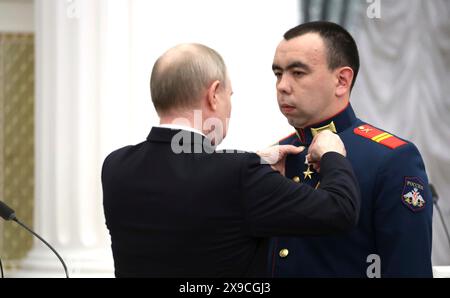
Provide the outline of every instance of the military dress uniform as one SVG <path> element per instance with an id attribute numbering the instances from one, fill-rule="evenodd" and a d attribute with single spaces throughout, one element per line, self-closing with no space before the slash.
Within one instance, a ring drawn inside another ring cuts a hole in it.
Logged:
<path id="1" fill-rule="evenodd" d="M 361 192 L 361 210 L 358 226 L 350 232 L 331 236 L 281 237 L 271 239 L 271 247 L 269 255 L 269 272 L 272 277 L 367 277 L 375 267 L 371 267 L 373 254 L 378 256 L 381 277 L 432 277 L 431 253 L 432 241 L 432 201 L 427 176 L 421 155 L 413 143 L 403 140 L 364 122 L 357 118 L 350 104 L 344 110 L 332 118 L 316 125 L 298 130 L 278 143 L 308 147 L 316 133 L 328 129 L 338 134 L 343 141 L 347 151 L 347 157 L 350 161 L 358 178 Z M 305 162 L 306 149 L 301 154 L 288 156 L 286 162 L 286 176 L 298 183 L 305 183 L 315 187 L 320 187 L 320 174 Z"/>

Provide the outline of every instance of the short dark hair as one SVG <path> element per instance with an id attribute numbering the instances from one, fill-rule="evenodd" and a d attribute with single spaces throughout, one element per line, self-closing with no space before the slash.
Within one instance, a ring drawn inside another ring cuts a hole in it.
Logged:
<path id="1" fill-rule="evenodd" d="M 316 33 L 320 35 L 324 41 L 327 52 L 328 67 L 332 70 L 334 70 L 339 67 L 347 66 L 353 69 L 354 75 L 351 87 L 353 89 L 360 66 L 358 49 L 355 41 L 349 32 L 339 25 L 331 22 L 321 21 L 315 21 L 301 24 L 289 30 L 284 35 L 284 39 L 289 40 L 301 36 L 308 33 Z"/>

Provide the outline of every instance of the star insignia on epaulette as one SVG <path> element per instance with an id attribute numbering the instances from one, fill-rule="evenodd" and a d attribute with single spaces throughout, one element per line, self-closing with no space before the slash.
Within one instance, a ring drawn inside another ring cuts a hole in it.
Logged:
<path id="1" fill-rule="evenodd" d="M 367 133 L 371 132 L 372 130 L 372 129 L 365 126 L 362 126 L 358 127 L 362 132 Z"/>
<path id="2" fill-rule="evenodd" d="M 354 129 L 354 133 L 364 138 L 369 139 L 375 142 L 383 145 L 389 148 L 395 149 L 408 143 L 396 137 L 391 134 L 376 128 L 368 124 L 364 124 Z"/>

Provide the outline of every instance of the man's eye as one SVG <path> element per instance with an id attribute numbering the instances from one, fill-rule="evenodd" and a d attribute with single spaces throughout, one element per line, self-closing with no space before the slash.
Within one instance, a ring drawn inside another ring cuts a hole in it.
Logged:
<path id="1" fill-rule="evenodd" d="M 278 78 L 280 78 L 282 74 L 281 72 L 274 72 L 274 75 Z"/>
<path id="2" fill-rule="evenodd" d="M 301 76 L 305 75 L 305 73 L 301 71 L 295 71 L 294 70 L 293 75 L 297 77 L 301 77 Z"/>

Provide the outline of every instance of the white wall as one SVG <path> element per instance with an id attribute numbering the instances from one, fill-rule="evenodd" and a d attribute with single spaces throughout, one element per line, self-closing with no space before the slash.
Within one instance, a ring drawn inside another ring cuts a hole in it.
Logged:
<path id="1" fill-rule="evenodd" d="M 111 252 L 102 214 L 100 174 L 104 156 L 118 147 L 144 141 L 152 125 L 159 123 L 150 100 L 149 79 L 154 61 L 167 49 L 182 42 L 198 42 L 207 44 L 222 53 L 228 65 L 234 85 L 234 107 L 227 148 L 257 149 L 268 145 L 292 131 L 276 106 L 275 81 L 271 68 L 275 48 L 286 30 L 297 24 L 298 16 L 297 0 L 284 1 L 282 6 L 277 1 L 169 0 L 161 1 L 137 0 L 36 0 L 36 192 L 35 227 L 37 232 L 53 245 L 68 262 L 71 273 L 77 275 L 112 273 Z M 21 265 L 23 270 L 17 276 L 61 275 L 61 269 L 48 259 L 48 251 L 37 243 Z"/>
<path id="2" fill-rule="evenodd" d="M 0 0 L 0 31 L 5 32 L 34 32 L 34 0 Z"/>
<path id="3" fill-rule="evenodd" d="M 271 67 L 274 51 L 284 32 L 299 23 L 298 0 L 284 1 L 282 6 L 278 1 L 238 0 L 225 1 L 197 0 L 186 1 L 180 0 L 152 1 L 144 0 L 134 0 L 128 3 L 121 0 L 109 0 L 105 19 L 110 20 L 103 24 L 104 64 L 103 90 L 103 95 L 112 105 L 116 105 L 107 116 L 116 120 L 120 119 L 122 126 L 111 124 L 110 129 L 114 132 L 114 139 L 110 138 L 111 150 L 115 146 L 141 142 L 145 139 L 151 126 L 158 123 L 158 119 L 151 103 L 149 88 L 149 79 L 152 67 L 155 61 L 163 52 L 177 44 L 185 42 L 203 43 L 217 50 L 224 58 L 229 70 L 234 91 L 232 99 L 233 108 L 228 136 L 221 147 L 254 150 L 270 145 L 293 131 L 279 111 L 276 103 L 275 80 Z"/>

